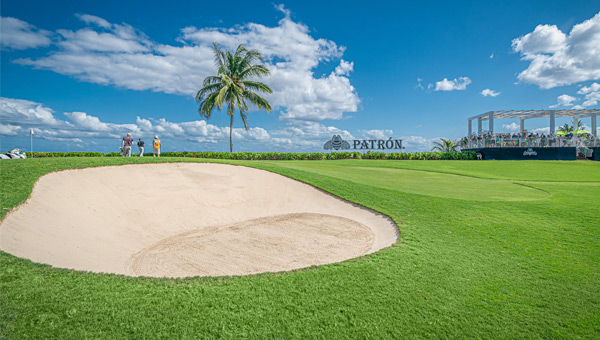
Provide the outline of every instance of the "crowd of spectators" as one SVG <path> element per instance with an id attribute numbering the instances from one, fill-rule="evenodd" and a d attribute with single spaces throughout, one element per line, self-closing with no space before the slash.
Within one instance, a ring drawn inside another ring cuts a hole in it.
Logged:
<path id="1" fill-rule="evenodd" d="M 552 132 L 550 134 L 526 132 L 515 133 L 494 133 L 474 134 L 469 137 L 462 137 L 457 144 L 463 148 L 486 147 L 565 147 L 600 146 L 600 139 L 597 138 L 590 134 L 583 134 L 577 135 L 572 133 L 568 133 L 564 135 L 558 135 Z"/>

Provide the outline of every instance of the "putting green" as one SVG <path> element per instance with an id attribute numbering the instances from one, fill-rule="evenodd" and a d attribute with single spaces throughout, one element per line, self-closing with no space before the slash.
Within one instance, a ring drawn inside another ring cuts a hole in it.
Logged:
<path id="1" fill-rule="evenodd" d="M 427 171 L 401 169 L 377 167 L 352 167 L 352 171 L 344 171 L 347 167 L 318 163 L 287 163 L 279 162 L 277 165 L 318 174 L 370 186 L 416 194 L 456 199 L 479 201 L 527 201 L 545 199 L 551 195 L 547 192 L 508 180 L 489 179 Z"/>

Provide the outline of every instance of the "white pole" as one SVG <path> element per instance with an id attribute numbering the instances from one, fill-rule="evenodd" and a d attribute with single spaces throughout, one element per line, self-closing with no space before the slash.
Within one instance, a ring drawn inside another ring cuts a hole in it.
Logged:
<path id="1" fill-rule="evenodd" d="M 33 158 L 33 154 L 32 139 L 34 133 L 32 129 L 30 129 L 30 152 L 31 158 Z"/>

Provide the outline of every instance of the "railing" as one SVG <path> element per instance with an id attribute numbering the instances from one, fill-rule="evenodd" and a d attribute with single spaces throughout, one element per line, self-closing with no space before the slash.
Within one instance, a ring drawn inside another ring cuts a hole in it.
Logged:
<path id="1" fill-rule="evenodd" d="M 598 138 L 586 137 L 565 137 L 558 136 L 550 138 L 530 137 L 506 138 L 502 137 L 488 138 L 481 138 L 470 140 L 465 143 L 464 141 L 459 141 L 458 144 L 462 149 L 483 148 L 506 147 L 591 147 L 600 146 L 600 141 Z"/>

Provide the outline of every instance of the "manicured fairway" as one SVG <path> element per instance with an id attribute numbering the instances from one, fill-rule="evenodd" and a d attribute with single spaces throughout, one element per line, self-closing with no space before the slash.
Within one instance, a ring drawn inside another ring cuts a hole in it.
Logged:
<path id="1" fill-rule="evenodd" d="M 397 244 L 374 254 L 340 263 L 296 271 L 243 277 L 172 279 L 131 278 L 114 275 L 94 274 L 51 268 L 0 252 L 0 337 L 19 339 L 228 338 L 309 338 L 500 339 L 545 339 L 600 338 L 600 163 L 589 162 L 415 161 L 344 160 L 340 161 L 229 162 L 273 171 L 309 183 L 334 194 L 389 215 L 400 227 L 400 238 Z M 156 161 L 196 161 L 192 159 L 59 158 L 0 161 L 1 208 L 12 208 L 27 198 L 37 178 L 47 172 L 70 168 Z"/>
<path id="2" fill-rule="evenodd" d="M 347 165 L 346 167 L 351 167 L 351 171 L 341 171 L 340 164 L 335 162 L 326 165 L 321 162 L 288 163 L 269 163 L 289 168 L 307 171 L 317 174 L 336 178 L 364 185 L 387 189 L 392 188 L 398 191 L 423 195 L 481 201 L 525 201 L 543 199 L 548 197 L 550 193 L 531 187 L 522 185 L 509 180 L 497 180 L 436 172 L 395 168 L 367 167 Z"/>

